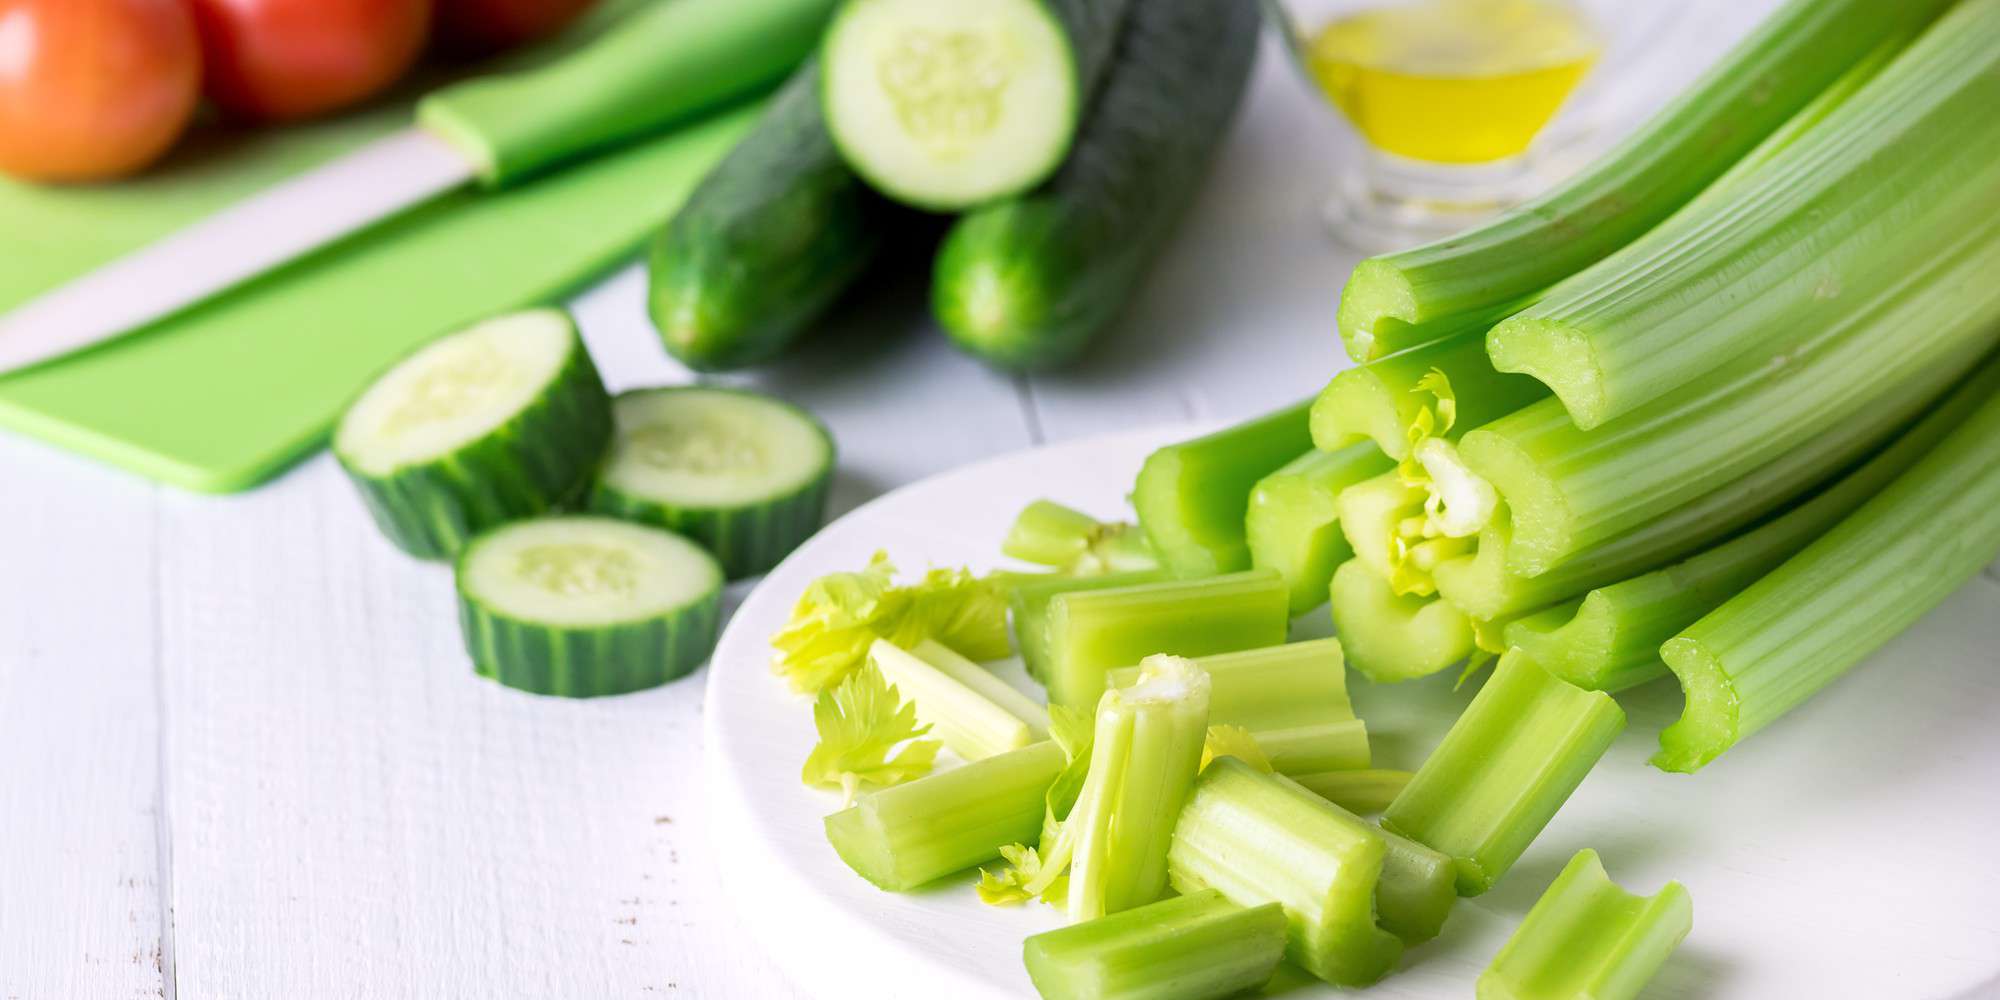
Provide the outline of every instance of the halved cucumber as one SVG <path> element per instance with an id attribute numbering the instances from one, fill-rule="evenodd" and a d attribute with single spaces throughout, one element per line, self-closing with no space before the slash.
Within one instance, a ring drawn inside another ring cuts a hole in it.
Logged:
<path id="1" fill-rule="evenodd" d="M 383 532 L 401 548 L 421 558 L 450 557 L 475 533 L 508 521 L 541 513 L 581 493 L 605 449 L 611 433 L 610 399 L 570 317 L 556 309 L 539 309 L 490 319 L 424 346 L 380 376 L 349 406 L 336 431 L 332 448 Z"/>
<path id="2" fill-rule="evenodd" d="M 849 0 L 837 14 L 822 44 L 821 92 L 827 126 L 845 161 L 874 187 L 893 198 L 922 208 L 950 211 L 1018 193 L 1048 177 L 1063 160 L 1074 137 L 1081 111 L 1095 89 L 1129 0 Z"/>
<path id="3" fill-rule="evenodd" d="M 588 506 L 595 511 L 671 529 L 705 544 L 732 579 L 767 571 L 818 528 L 823 515 L 834 459 L 833 439 L 815 418 L 795 406 L 754 392 L 703 386 L 642 389 L 622 394 L 613 402 L 616 430 L 609 454 L 597 478 Z"/>
<path id="4" fill-rule="evenodd" d="M 467 649 L 477 672 L 509 686 L 537 693 L 577 697 L 617 694 L 656 686 L 691 671 L 711 654 L 716 640 L 722 573 L 714 558 L 694 543 L 661 529 L 602 517 L 570 515 L 513 522 L 477 537 L 461 552 L 456 569 L 461 624 Z"/>

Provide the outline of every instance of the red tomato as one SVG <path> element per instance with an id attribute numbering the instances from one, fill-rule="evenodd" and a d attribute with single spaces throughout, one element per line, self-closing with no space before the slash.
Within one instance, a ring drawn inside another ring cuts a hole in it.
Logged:
<path id="1" fill-rule="evenodd" d="M 452 51 L 469 54 L 490 54 L 548 36 L 563 28 L 594 5 L 597 0 L 437 0 L 437 19 L 434 30 L 440 43 Z"/>
<path id="2" fill-rule="evenodd" d="M 194 28 L 181 0 L 0 0 L 0 171 L 36 181 L 78 181 L 111 178 L 139 170 L 163 154 L 186 126 L 199 96 L 200 63 Z"/>
<path id="3" fill-rule="evenodd" d="M 190 0 L 203 47 L 208 95 L 220 106 L 238 117 L 268 121 L 296 120 L 336 110 L 371 97 L 394 83 L 411 65 L 426 40 L 432 0 Z"/>

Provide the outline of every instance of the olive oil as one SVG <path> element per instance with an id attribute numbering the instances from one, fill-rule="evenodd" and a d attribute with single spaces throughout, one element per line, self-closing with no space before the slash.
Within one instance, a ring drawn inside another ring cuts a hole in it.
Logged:
<path id="1" fill-rule="evenodd" d="M 1560 0 L 1430 0 L 1420 3 L 1374 9 L 1335 19 L 1313 35 L 1308 60 L 1319 85 L 1369 142 L 1382 151 L 1411 159 L 1450 164 L 1476 164 L 1503 160 L 1523 153 L 1590 69 L 1602 46 L 1584 14 Z"/>

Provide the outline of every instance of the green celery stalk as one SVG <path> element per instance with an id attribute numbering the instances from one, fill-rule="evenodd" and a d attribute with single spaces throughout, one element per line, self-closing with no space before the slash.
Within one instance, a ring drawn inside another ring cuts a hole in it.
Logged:
<path id="1" fill-rule="evenodd" d="M 1458 893 L 1468 896 L 1484 893 L 1502 877 L 1599 760 L 1625 723 L 1624 714 L 1607 694 L 1582 690 L 1554 677 L 1517 649 L 1504 654 L 1483 687 L 1382 817 L 1384 827 L 1451 856 L 1456 863 Z"/>
<path id="2" fill-rule="evenodd" d="M 1308 424 L 1309 400 L 1205 436 L 1158 449 L 1146 458 L 1131 496 L 1142 527 L 1162 563 L 1175 575 L 1184 578 L 1205 577 L 1242 570 L 1252 566 L 1245 525 L 1250 492 L 1257 482 L 1312 447 Z"/>
<path id="3" fill-rule="evenodd" d="M 1615 692 L 1665 675 L 1668 669 L 1657 653 L 1660 645 L 1819 537 L 1914 464 L 2000 390 L 2000 367 L 1988 363 L 1964 380 L 1924 418 L 1858 468 L 1780 516 L 1683 562 L 1589 592 L 1584 598 L 1516 621 L 1506 628 L 1507 644 L 1521 648 L 1552 673 L 1583 688 Z"/>
<path id="4" fill-rule="evenodd" d="M 1424 516 L 1425 488 L 1405 482 L 1398 472 L 1393 470 L 1348 487 L 1339 494 L 1336 503 L 1339 525 L 1357 560 L 1383 580 L 1389 579 L 1403 560 L 1404 546 L 1415 533 L 1411 528 L 1413 524 L 1420 524 Z M 1420 587 L 1416 596 L 1424 596 Z"/>
<path id="5" fill-rule="evenodd" d="M 1169 878 L 1174 888 L 1186 895 L 1214 888 L 1240 906 L 1277 903 L 1283 906 L 1287 923 L 1287 956 L 1318 977 L 1338 985 L 1364 985 L 1383 977 L 1399 959 L 1403 942 L 1375 925 L 1376 887 L 1383 873 L 1387 850 L 1383 832 L 1282 777 L 1265 774 L 1230 756 L 1217 759 L 1201 773 L 1174 829 L 1168 857 Z"/>
<path id="6" fill-rule="evenodd" d="M 1462 660 L 1475 651 L 1471 619 L 1458 608 L 1439 598 L 1397 595 L 1387 582 L 1356 558 L 1337 568 L 1330 589 L 1333 622 L 1350 664 L 1374 682 L 1393 682 L 1428 676 Z"/>
<path id="7" fill-rule="evenodd" d="M 1410 771 L 1362 768 L 1358 769 L 1340 769 L 1307 774 L 1291 775 L 1300 785 L 1351 812 L 1362 815 L 1376 814 L 1385 810 L 1413 776 Z"/>
<path id="8" fill-rule="evenodd" d="M 919 721 L 930 726 L 932 734 L 965 760 L 977 760 L 1048 738 L 1048 718 L 1046 710 L 979 665 L 928 638 L 908 652 L 880 638 L 870 647 L 869 660 L 912 706 Z"/>
<path id="9" fill-rule="evenodd" d="M 1968 237 L 2000 211 L 2000 68 L 2000 1 L 1966 0 L 1943 15 L 1890 63 L 1817 123 L 1717 197 L 1706 198 L 1596 265 L 1565 280 L 1534 305 L 1489 332 L 1488 350 L 1496 369 L 1532 375 L 1550 386 L 1578 429 L 1592 429 L 1674 391 L 1740 356 L 1794 357 L 1792 340 L 1826 327 L 1902 283 L 1913 264 Z M 1830 384 L 1825 394 L 1838 398 L 1844 391 Z"/>
<path id="10" fill-rule="evenodd" d="M 1449 856 L 1387 829 L 1379 829 L 1385 845 L 1384 863 L 1376 888 L 1375 903 L 1377 926 L 1395 935 L 1407 946 L 1431 940 L 1439 934 L 1456 899 L 1455 885 L 1456 865 Z M 1352 812 L 1329 799 L 1331 804 L 1352 816 Z"/>
<path id="11" fill-rule="evenodd" d="M 1633 1000 L 1692 928 L 1691 896 L 1678 882 L 1670 882 L 1650 898 L 1629 893 L 1610 880 L 1594 850 L 1579 851 L 1550 885 L 1477 981 L 1477 1000 Z"/>
<path id="12" fill-rule="evenodd" d="M 1364 442 L 1333 451 L 1310 450 L 1257 482 L 1250 493 L 1245 527 L 1252 566 L 1273 568 L 1283 574 L 1291 590 L 1291 613 L 1297 616 L 1324 603 L 1334 568 L 1353 554 L 1339 526 L 1336 499 L 1344 489 L 1393 469 L 1393 462 L 1371 444 Z"/>
<path id="13" fill-rule="evenodd" d="M 1275 771 L 1288 776 L 1329 771 L 1367 768 L 1372 760 L 1365 721 L 1356 718 L 1287 724 L 1267 724 L 1259 727 L 1245 726 Z"/>
<path id="14" fill-rule="evenodd" d="M 1065 765 L 1065 756 L 1053 741 L 1044 741 L 865 794 L 849 807 L 826 817 L 825 828 L 828 840 L 848 867 L 886 891 L 908 891 L 999 857 L 1002 846 L 1035 841 L 1042 828 L 1045 795 Z"/>
<path id="15" fill-rule="evenodd" d="M 1008 597 L 1016 646 L 1029 673 L 1046 685 L 1051 657 L 1047 625 L 1049 604 L 1057 595 L 1065 593 L 1119 588 L 1167 580 L 1165 570 L 1144 569 L 1085 576 L 1061 574 L 1029 578 L 1024 576 L 1014 580 Z"/>
<path id="16" fill-rule="evenodd" d="M 1091 574 L 1145 570 L 1158 565 L 1142 532 L 1134 524 L 1101 522 L 1087 514 L 1049 500 L 1036 500 L 1024 508 L 1010 527 L 1001 547 L 1003 554 L 1026 562 L 1053 567 L 1070 573 Z"/>
<path id="17" fill-rule="evenodd" d="M 1026 938 L 1023 957 L 1032 982 L 1044 1000 L 1216 1000 L 1260 988 L 1270 979 L 1284 953 L 1286 923 L 1283 908 L 1275 903 L 1245 907 L 1230 902 L 1218 892 L 1211 890 L 1171 898 Z"/>
<path id="18" fill-rule="evenodd" d="M 1693 772 L 1810 697 L 1936 606 L 2000 552 L 2000 396 L 1989 393 L 1979 408 L 1919 461 L 1816 541 L 1663 645 L 1661 655 L 1681 683 L 1687 702 L 1682 718 L 1662 732 L 1656 765 L 1671 771 Z M 1992 359 L 1977 378 L 1981 384 L 1992 377 L 2000 359 Z"/>
<path id="19" fill-rule="evenodd" d="M 1487 357 L 1483 330 L 1469 330 L 1455 336 L 1397 352 L 1335 374 L 1310 410 L 1310 430 L 1316 448 L 1332 451 L 1370 440 L 1389 457 L 1401 462 L 1409 454 L 1413 428 L 1418 428 L 1427 411 L 1436 423 L 1436 396 L 1418 386 L 1421 380 L 1441 372 L 1453 390 L 1456 428 L 1474 428 L 1548 395 L 1548 387 L 1528 376 L 1497 372 Z"/>
<path id="20" fill-rule="evenodd" d="M 1086 776 L 1076 802 L 1062 823 L 1056 842 L 1044 849 L 1043 866 L 1052 875 L 1068 865 L 1067 915 L 1071 921 L 1089 920 L 1156 901 L 1165 892 L 1167 853 L 1172 831 L 1200 766 L 1208 722 L 1209 677 L 1189 659 L 1172 656 L 1150 656 L 1142 663 L 1139 681 L 1129 687 L 1106 691 L 1099 702 Z"/>
<path id="21" fill-rule="evenodd" d="M 1210 677 L 1209 724 L 1236 726 L 1248 731 L 1275 770 L 1290 775 L 1369 766 L 1370 754 L 1365 723 L 1355 717 L 1346 690 L 1342 648 L 1338 640 L 1328 638 L 1194 658 L 1194 663 Z M 1106 675 L 1111 689 L 1127 688 L 1138 680 L 1139 668 L 1121 668 Z"/>
<path id="22" fill-rule="evenodd" d="M 1337 323 L 1350 356 L 1366 361 L 1467 330 L 1481 329 L 1534 299 L 1548 287 L 1602 259 L 1647 232 L 1691 200 L 1866 55 L 1882 40 L 1924 25 L 1950 4 L 1944 0 L 1881 4 L 1880 0 L 1792 0 L 1728 53 L 1696 83 L 1611 152 L 1548 193 L 1474 229 L 1431 244 L 1362 261 L 1342 293 Z"/>
<path id="23" fill-rule="evenodd" d="M 1283 642 L 1289 625 L 1288 590 L 1280 574 L 1268 569 L 1246 571 L 1207 579 L 1170 581 L 1107 589 L 1068 591 L 1054 595 L 1047 607 L 1048 664 L 1045 679 L 1051 704 L 1091 707 L 1105 690 L 1108 671 L 1136 663 L 1153 654 L 1196 656 L 1273 645 Z"/>

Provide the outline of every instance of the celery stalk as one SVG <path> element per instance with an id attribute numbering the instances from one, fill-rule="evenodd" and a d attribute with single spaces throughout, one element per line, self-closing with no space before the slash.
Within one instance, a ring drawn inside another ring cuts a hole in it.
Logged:
<path id="1" fill-rule="evenodd" d="M 1158 653 L 1195 656 L 1273 645 L 1283 642 L 1289 625 L 1289 591 L 1279 573 L 1269 569 L 1246 571 L 1202 580 L 1172 581 L 1100 590 L 1072 590 L 1053 596 L 1047 608 L 1048 663 L 1045 680 L 1052 705 L 1093 706 L 1105 689 L 1107 673 Z"/>
<path id="2" fill-rule="evenodd" d="M 1217 1000 L 1261 987 L 1270 979 L 1284 953 L 1286 923 L 1283 908 L 1274 903 L 1244 908 L 1228 901 L 1218 892 L 1211 890 L 1168 899 L 1029 937 L 1024 944 L 1024 959 L 1032 982 L 1044 1000 Z"/>
<path id="3" fill-rule="evenodd" d="M 1045 499 L 1034 501 L 1020 512 L 1002 543 L 1002 552 L 1010 557 L 1072 573 L 1091 574 L 1150 569 L 1158 564 L 1143 534 L 1134 524 L 1101 522 L 1082 512 Z"/>
<path id="4" fill-rule="evenodd" d="M 930 726 L 932 734 L 965 760 L 975 760 L 1024 746 L 1048 737 L 1047 711 L 979 665 L 930 639 L 908 652 L 885 640 L 878 640 L 870 647 L 869 660 L 896 689 L 913 704 L 918 720 Z"/>
<path id="5" fill-rule="evenodd" d="M 1453 857 L 1456 863 L 1458 892 L 1469 897 L 1489 890 L 1507 871 L 1601 757 L 1624 724 L 1624 714 L 1607 694 L 1581 690 L 1554 677 L 1517 649 L 1502 656 L 1489 679 L 1383 816 L 1383 826 Z"/>
<path id="6" fill-rule="evenodd" d="M 1291 775 L 1300 785 L 1351 812 L 1363 815 L 1382 813 L 1407 784 L 1413 775 L 1409 771 L 1363 768 L 1359 769 L 1340 769 L 1308 774 Z"/>
<path id="7" fill-rule="evenodd" d="M 1365 722 L 1357 718 L 1289 724 L 1267 724 L 1259 727 L 1245 726 L 1275 771 L 1288 776 L 1331 771 L 1367 768 L 1372 760 Z"/>
<path id="8" fill-rule="evenodd" d="M 1692 903 L 1688 892 L 1678 882 L 1670 882 L 1650 898 L 1629 893 L 1610 880 L 1594 850 L 1579 851 L 1543 894 L 1476 983 L 1477 1000 L 1633 1000 L 1692 928 Z"/>
<path id="9" fill-rule="evenodd" d="M 1411 526 L 1422 522 L 1426 492 L 1422 487 L 1408 483 L 1394 470 L 1348 487 L 1340 493 L 1336 502 L 1339 526 L 1348 541 L 1356 559 L 1378 577 L 1387 580 L 1393 575 L 1404 554 L 1403 546 L 1417 533 Z"/>
<path id="10" fill-rule="evenodd" d="M 1384 580 L 1357 559 L 1342 565 L 1336 572 L 1330 588 L 1333 620 L 1350 664 L 1370 679 L 1381 683 L 1406 680 L 1438 672 L 1470 655 L 1475 650 L 1471 620 L 1459 609 L 1440 599 L 1397 595 Z"/>
<path id="11" fill-rule="evenodd" d="M 1064 754 L 1054 742 L 1045 741 L 865 794 L 849 807 L 826 817 L 825 830 L 830 843 L 849 867 L 882 890 L 907 891 L 998 857 L 1002 846 L 1036 840 L 1042 827 L 1045 794 L 1065 766 Z"/>
<path id="12" fill-rule="evenodd" d="M 1371 756 L 1364 722 L 1355 718 L 1346 690 L 1342 648 L 1337 639 L 1322 639 L 1194 658 L 1194 662 L 1210 677 L 1209 723 L 1240 727 L 1249 732 L 1275 771 L 1289 775 L 1367 767 Z M 1106 675 L 1111 689 L 1128 687 L 1137 681 L 1138 668 L 1121 668 Z"/>
<path id="13" fill-rule="evenodd" d="M 1369 440 L 1397 462 L 1408 456 L 1413 428 L 1419 426 L 1427 410 L 1435 416 L 1435 396 L 1419 387 L 1419 382 L 1439 372 L 1447 379 L 1455 395 L 1455 425 L 1460 429 L 1476 427 L 1548 395 L 1548 388 L 1531 377 L 1495 371 L 1487 357 L 1483 330 L 1471 330 L 1453 337 L 1401 351 L 1337 373 L 1315 401 L 1310 412 L 1310 428 L 1316 448 L 1331 451 Z"/>
<path id="14" fill-rule="evenodd" d="M 1323 604 L 1334 568 L 1353 554 L 1339 526 L 1336 499 L 1344 489 L 1393 469 L 1393 463 L 1371 444 L 1363 443 L 1332 451 L 1311 450 L 1257 482 L 1251 491 L 1246 518 L 1246 534 L 1252 566 L 1273 568 L 1283 574 L 1291 590 L 1291 613 L 1296 616 Z"/>
<path id="15" fill-rule="evenodd" d="M 1436 938 L 1456 901 L 1455 884 L 1456 865 L 1449 856 L 1386 829 L 1380 829 L 1385 845 L 1384 864 L 1376 887 L 1375 902 L 1378 927 L 1395 935 L 1406 945 L 1414 945 Z"/>
<path id="16" fill-rule="evenodd" d="M 1085 576 L 1059 575 L 1014 581 L 1009 598 L 1015 642 L 1029 673 L 1046 685 L 1051 657 L 1047 626 L 1049 604 L 1056 596 L 1064 593 L 1119 588 L 1165 580 L 1168 576 L 1162 569 L 1145 569 Z"/>
<path id="17" fill-rule="evenodd" d="M 1589 430 L 1656 400 L 1741 355 L 1792 357 L 1791 338 L 1824 328 L 1895 288 L 1915 263 L 1964 240 L 2000 211 L 2000 127 L 1993 115 L 2000 93 L 2000 3 L 1967 0 L 1943 15 L 1889 64 L 1813 126 L 1729 189 L 1680 213 L 1602 262 L 1563 281 L 1532 307 L 1496 326 L 1488 335 L 1489 354 L 1498 369 L 1532 375 L 1550 386 L 1577 427 Z M 1922 340 L 1883 330 L 1882 339 L 1909 343 Z"/>
<path id="18" fill-rule="evenodd" d="M 1655 764 L 1670 771 L 1695 771 L 1808 698 L 1925 614 L 2000 552 L 2000 396 L 1989 395 L 1977 411 L 1893 482 L 1809 546 L 1665 644 L 1660 653 L 1682 684 L 1687 703 L 1682 718 L 1664 731 Z M 1979 378 L 1988 379 L 2000 360 L 1989 360 Z"/>
<path id="19" fill-rule="evenodd" d="M 1244 525 L 1250 493 L 1256 482 L 1312 447 L 1308 423 L 1309 400 L 1202 437 L 1160 448 L 1145 460 L 1131 496 L 1141 525 L 1162 563 L 1179 578 L 1205 577 L 1250 568 L 1251 561 Z"/>
<path id="20" fill-rule="evenodd" d="M 1377 980 L 1395 966 L 1403 946 L 1397 936 L 1374 925 L 1376 887 L 1383 871 L 1387 850 L 1382 832 L 1284 778 L 1260 772 L 1233 757 L 1219 758 L 1202 772 L 1174 830 L 1168 857 L 1169 876 L 1174 889 L 1187 894 L 1214 889 L 1241 906 L 1281 903 L 1287 920 L 1287 957 L 1320 978 L 1341 985 L 1362 985 Z"/>
<path id="21" fill-rule="evenodd" d="M 1482 328 L 1650 230 L 1703 190 L 1866 55 L 1880 40 L 1926 23 L 1949 4 L 1944 0 L 1886 4 L 1875 0 L 1792 0 L 1728 53 L 1691 88 L 1596 163 L 1543 196 L 1477 228 L 1434 243 L 1364 261 L 1349 280 L 1339 305 L 1338 324 L 1349 354 L 1364 362 L 1465 330 Z"/>

